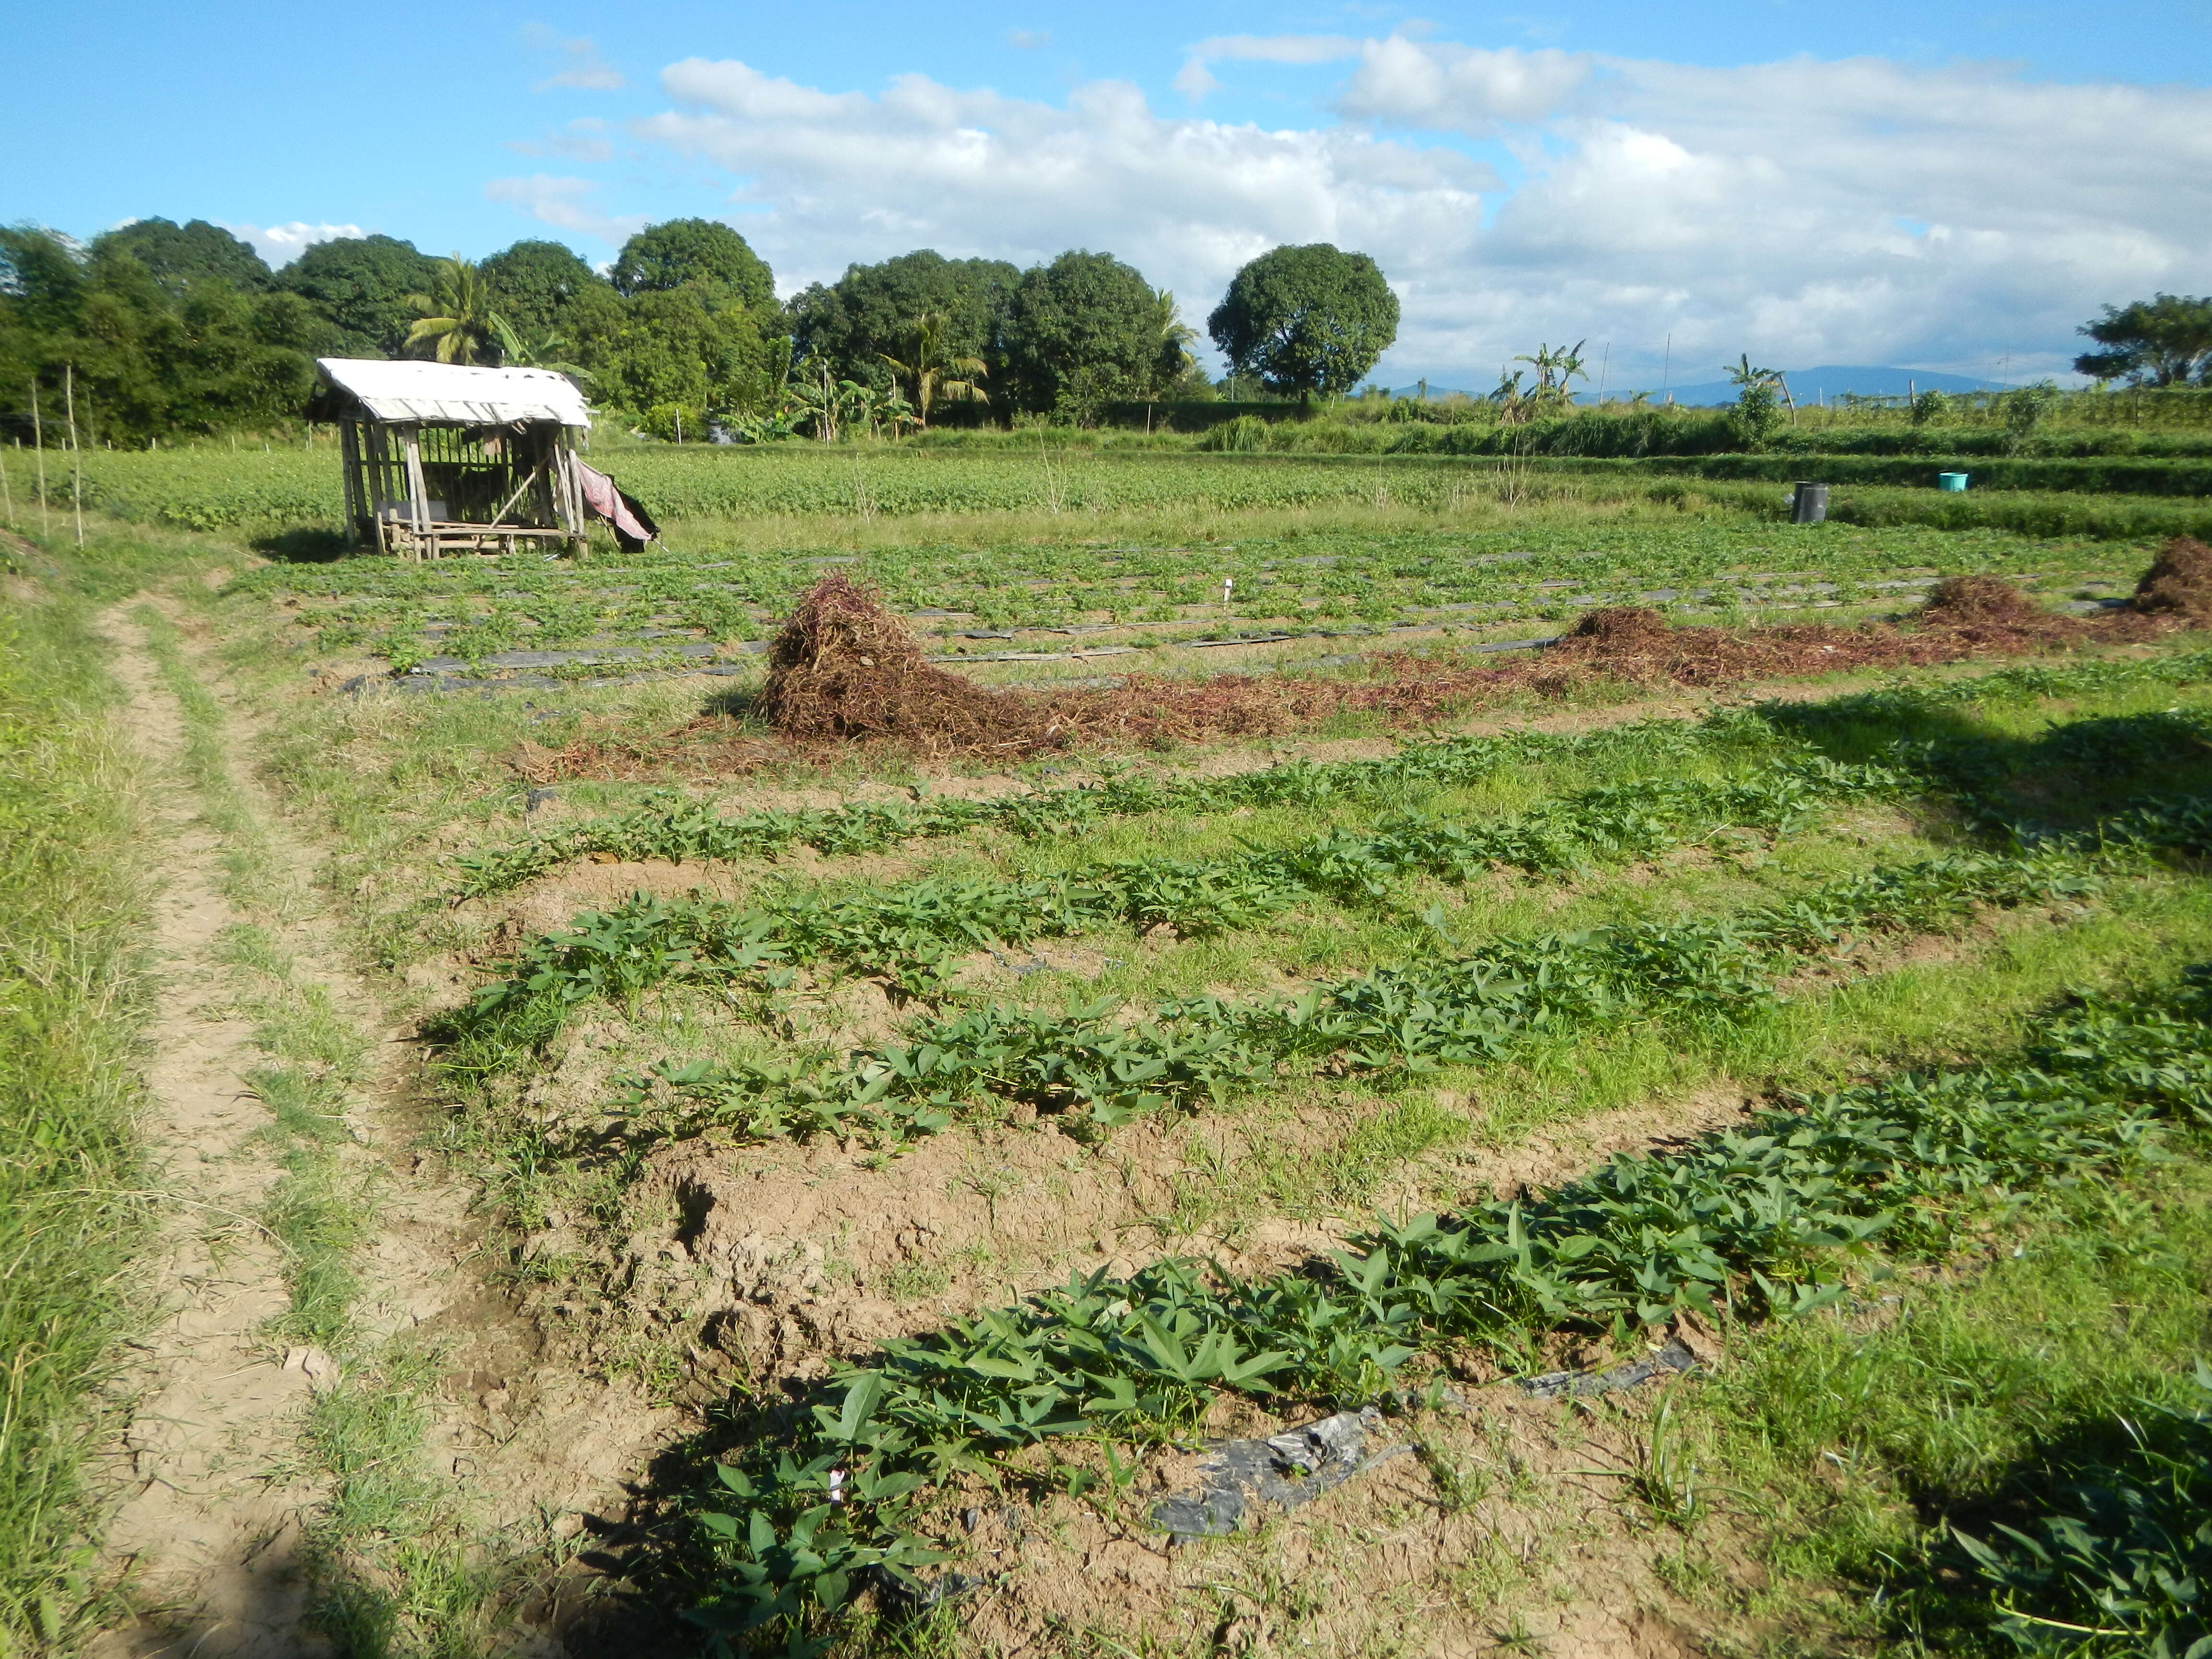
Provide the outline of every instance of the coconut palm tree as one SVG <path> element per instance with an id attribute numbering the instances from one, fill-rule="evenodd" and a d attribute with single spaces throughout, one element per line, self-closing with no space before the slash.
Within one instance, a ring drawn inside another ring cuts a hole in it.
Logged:
<path id="1" fill-rule="evenodd" d="M 489 288 L 478 269 L 457 253 L 437 262 L 436 294 L 406 296 L 420 319 L 411 326 L 405 342 L 407 350 L 429 345 L 437 362 L 470 365 L 493 362 L 498 355 L 504 322 L 491 307 Z"/>
<path id="2" fill-rule="evenodd" d="M 1157 375 L 1161 390 L 1170 390 L 1196 360 L 1190 348 L 1200 337 L 1198 331 L 1181 319 L 1176 300 L 1170 289 L 1156 291 L 1153 301 L 1153 325 L 1158 342 Z"/>
<path id="3" fill-rule="evenodd" d="M 945 337 L 948 319 L 942 312 L 924 311 L 912 323 L 915 339 L 911 362 L 902 362 L 885 354 L 878 354 L 895 374 L 913 383 L 917 424 L 927 427 L 932 406 L 941 398 L 988 402 L 979 383 L 987 372 L 983 359 L 972 356 L 949 357 Z"/>
<path id="4" fill-rule="evenodd" d="M 550 370 L 577 380 L 590 380 L 591 372 L 563 357 L 568 343 L 559 333 L 548 331 L 534 342 L 526 342 L 499 313 L 490 313 L 488 319 L 498 341 L 502 366 L 531 367 Z"/>

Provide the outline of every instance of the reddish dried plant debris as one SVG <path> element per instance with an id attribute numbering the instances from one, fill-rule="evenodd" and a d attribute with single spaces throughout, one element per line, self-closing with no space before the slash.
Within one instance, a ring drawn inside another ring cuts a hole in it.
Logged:
<path id="1" fill-rule="evenodd" d="M 874 589 L 839 573 L 810 587 L 771 647 L 769 677 L 752 708 L 775 728 L 773 739 L 732 715 L 706 715 L 650 738 L 590 736 L 556 750 L 528 744 L 514 763 L 533 782 L 583 776 L 638 777 L 678 769 L 737 774 L 770 765 L 828 763 L 863 744 L 893 747 L 926 757 L 1024 757 L 1069 748 L 1158 746 L 1208 738 L 1288 735 L 1347 712 L 1376 716 L 1391 727 L 1422 726 L 1514 695 L 1563 696 L 1600 684 L 1702 688 L 1854 669 L 1905 667 L 2146 641 L 2179 629 L 2212 623 L 2212 548 L 2183 537 L 2163 547 L 2128 608 L 2084 617 L 2047 611 L 2003 579 L 1974 574 L 1940 581 L 1911 625 L 1672 626 L 1660 611 L 1635 606 L 1594 609 L 1552 646 L 1510 662 L 1479 665 L 1391 652 L 1368 658 L 1364 678 L 1230 674 L 1193 682 L 1139 673 L 1111 688 L 1032 692 L 990 690 L 927 663 L 918 641 Z"/>
<path id="2" fill-rule="evenodd" d="M 2212 622 L 2212 548 L 2194 538 L 2179 536 L 2165 544 L 2138 585 L 2131 604 L 2136 611 L 2148 614 L 2177 617 L 2194 624 Z"/>

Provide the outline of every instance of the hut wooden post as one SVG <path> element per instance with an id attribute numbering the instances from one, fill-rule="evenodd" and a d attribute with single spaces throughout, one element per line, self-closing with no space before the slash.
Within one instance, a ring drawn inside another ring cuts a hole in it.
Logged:
<path id="1" fill-rule="evenodd" d="M 554 458 L 556 468 L 556 496 L 558 521 L 568 533 L 567 546 L 572 557 L 579 562 L 588 559 L 589 549 L 587 526 L 580 475 L 574 465 L 575 445 L 572 434 L 564 428 L 555 440 Z"/>
<path id="2" fill-rule="evenodd" d="M 437 550 L 432 541 L 428 526 L 428 490 L 422 464 L 418 428 L 411 424 L 400 427 L 414 540 L 414 556 L 418 559 L 437 557 Z"/>
<path id="3" fill-rule="evenodd" d="M 362 546 L 364 521 L 372 516 L 372 510 L 367 502 L 368 492 L 363 477 L 358 423 L 349 418 L 340 422 L 340 442 L 347 515 L 348 546 Z"/>

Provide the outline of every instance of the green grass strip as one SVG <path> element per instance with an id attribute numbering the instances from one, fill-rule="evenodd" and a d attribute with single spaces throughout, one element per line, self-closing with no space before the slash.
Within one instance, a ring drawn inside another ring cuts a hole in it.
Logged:
<path id="1" fill-rule="evenodd" d="M 0 616 L 0 1649 L 74 1648 L 96 1618 L 97 1566 L 84 1541 L 95 1529 L 97 1504 L 82 1472 L 100 1417 L 96 1391 L 111 1374 L 117 1345 L 138 1322 L 128 1269 L 146 1231 L 131 1051 L 140 1009 L 133 957 L 143 921 L 126 775 L 109 721 L 114 691 L 99 666 L 104 653 L 80 601 L 53 593 Z"/>

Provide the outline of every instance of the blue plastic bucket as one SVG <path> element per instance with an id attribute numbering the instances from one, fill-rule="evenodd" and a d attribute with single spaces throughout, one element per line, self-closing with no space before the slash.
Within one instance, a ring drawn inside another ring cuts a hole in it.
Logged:
<path id="1" fill-rule="evenodd" d="M 1938 489 L 1948 492 L 1963 492 L 1966 490 L 1970 475 L 1963 472 L 1942 472 L 1938 475 Z"/>

